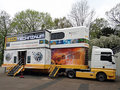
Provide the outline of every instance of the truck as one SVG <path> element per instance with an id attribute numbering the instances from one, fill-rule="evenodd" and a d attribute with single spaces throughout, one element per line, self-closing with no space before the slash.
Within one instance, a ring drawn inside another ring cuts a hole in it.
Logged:
<path id="1" fill-rule="evenodd" d="M 93 46 L 92 51 L 90 65 L 88 65 L 88 61 L 89 39 L 89 29 L 83 26 L 79 26 L 81 27 L 76 27 L 60 29 L 52 30 L 39 30 L 35 32 L 32 32 L 23 34 L 11 35 L 6 37 L 5 42 L 4 57 L 4 61 L 2 65 L 2 67 L 7 67 L 7 75 L 15 76 L 18 73 L 28 69 L 31 70 L 44 70 L 48 71 L 49 75 L 49 77 L 56 77 L 56 75 L 60 73 L 64 73 L 70 78 L 78 77 L 83 78 L 87 78 L 96 79 L 100 81 L 111 80 L 115 80 L 116 76 L 116 64 L 114 59 L 114 55 L 112 50 L 108 48 L 102 48 L 95 46 Z"/>

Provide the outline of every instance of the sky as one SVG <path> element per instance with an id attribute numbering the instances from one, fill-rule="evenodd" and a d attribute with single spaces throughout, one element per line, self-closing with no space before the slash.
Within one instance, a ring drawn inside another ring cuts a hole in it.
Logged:
<path id="1" fill-rule="evenodd" d="M 0 11 L 3 10 L 7 12 L 9 14 L 10 14 L 11 17 L 15 17 L 13 16 L 18 12 L 22 11 L 23 10 L 30 9 L 35 10 L 41 12 L 48 12 L 51 16 L 51 17 L 55 18 L 59 18 L 64 16 L 67 17 L 71 10 L 73 4 L 81 0 L 0 0 Z M 90 9 L 94 9 L 95 11 L 95 17 L 99 18 L 103 18 L 101 17 L 105 18 L 105 12 L 110 10 L 112 8 L 118 3 L 120 3 L 120 0 L 87 0 L 88 2 L 88 6 L 89 4 Z"/>

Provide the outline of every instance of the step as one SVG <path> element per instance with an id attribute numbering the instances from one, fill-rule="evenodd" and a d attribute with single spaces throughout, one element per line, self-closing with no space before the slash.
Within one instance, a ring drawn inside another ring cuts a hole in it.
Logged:
<path id="1" fill-rule="evenodd" d="M 56 72 L 57 71 L 58 73 L 57 69 L 58 71 L 59 67 L 55 67 L 51 74 L 48 76 L 53 77 L 54 77 L 54 76 Z"/>
<path id="2" fill-rule="evenodd" d="M 18 65 L 20 66 L 15 66 L 8 74 L 8 75 L 13 76 L 14 76 L 15 73 L 20 69 L 22 65 Z"/>

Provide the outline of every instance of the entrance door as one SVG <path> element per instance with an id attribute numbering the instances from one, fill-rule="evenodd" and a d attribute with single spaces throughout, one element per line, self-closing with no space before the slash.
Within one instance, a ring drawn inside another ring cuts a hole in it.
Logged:
<path id="1" fill-rule="evenodd" d="M 18 59 L 19 63 L 21 61 L 23 64 L 24 66 L 26 63 L 26 51 L 18 51 Z"/>

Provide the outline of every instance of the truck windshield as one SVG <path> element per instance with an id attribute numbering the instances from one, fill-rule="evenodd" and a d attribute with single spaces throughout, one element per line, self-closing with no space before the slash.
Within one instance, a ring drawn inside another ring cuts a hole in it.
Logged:
<path id="1" fill-rule="evenodd" d="M 101 61 L 107 61 L 112 62 L 112 53 L 110 52 L 101 52 Z"/>

